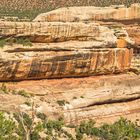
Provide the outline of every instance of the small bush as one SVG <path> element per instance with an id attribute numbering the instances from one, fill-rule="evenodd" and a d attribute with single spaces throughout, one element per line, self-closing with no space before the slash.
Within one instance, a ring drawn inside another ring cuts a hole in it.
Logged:
<path id="1" fill-rule="evenodd" d="M 28 105 L 26 106 L 31 106 L 31 103 L 29 101 L 25 101 L 24 104 Z"/>
<path id="2" fill-rule="evenodd" d="M 10 118 L 7 118 L 5 117 L 3 112 L 0 112 L 0 140 L 17 140 L 17 137 L 14 135 L 16 131 L 15 127 L 16 128 L 15 122 Z"/>
<path id="3" fill-rule="evenodd" d="M 18 90 L 20 91 L 15 91 L 14 95 L 15 93 L 15 95 L 19 95 L 23 96 L 27 98 L 29 98 L 33 96 L 33 94 L 25 91 L 26 90 Z"/>
<path id="4" fill-rule="evenodd" d="M 2 48 L 6 45 L 11 45 L 11 46 L 15 43 L 16 44 L 20 44 L 24 46 L 28 46 L 31 47 L 32 45 L 32 43 L 29 38 L 19 37 L 21 38 L 4 38 L 0 39 L 0 47 Z"/>
<path id="5" fill-rule="evenodd" d="M 3 82 L 0 88 L 0 93 L 3 94 L 9 94 L 10 90 L 8 89 L 4 83 Z"/>
<path id="6" fill-rule="evenodd" d="M 66 102 L 67 104 L 68 102 L 64 100 L 58 100 L 57 103 L 59 106 L 65 106 Z"/>
<path id="7" fill-rule="evenodd" d="M 101 140 L 139 140 L 140 138 L 140 127 L 130 121 L 123 118 L 122 118 L 113 124 L 105 124 L 100 127 L 95 127 L 95 122 L 91 120 L 84 122 L 83 122 L 78 126 L 71 127 L 71 129 L 75 130 L 76 134 L 76 135 L 75 139 L 70 133 L 63 128 L 66 127 L 70 128 L 69 126 L 65 126 L 64 122 L 61 118 L 61 120 L 50 120 L 46 119 L 46 115 L 44 120 L 44 114 L 41 122 L 35 122 L 35 114 L 29 116 L 28 114 L 21 112 L 23 113 L 17 113 L 13 115 L 14 119 L 13 119 L 7 116 L 9 115 L 2 112 L 0 112 L 0 140 L 39 140 L 41 139 L 40 132 L 42 132 L 46 135 L 45 140 L 50 140 L 54 139 L 55 140 L 61 138 L 59 137 L 64 137 L 65 139 L 72 140 L 83 140 L 83 135 L 87 135 L 87 138 L 90 137 L 93 139 L 97 138 Z M 39 116 L 41 115 L 42 117 L 41 113 Z"/>
<path id="8" fill-rule="evenodd" d="M 4 39 L 0 39 L 0 48 L 3 48 L 6 44 L 6 40 Z"/>
<path id="9" fill-rule="evenodd" d="M 38 113 L 36 114 L 39 119 L 40 117 L 40 119 L 45 121 L 47 118 L 45 114 L 43 113 Z"/>
<path id="10" fill-rule="evenodd" d="M 30 40 L 31 39 L 25 38 L 16 38 L 15 41 L 16 44 L 22 44 L 24 46 L 32 46 L 32 44 Z"/>
<path id="11" fill-rule="evenodd" d="M 76 128 L 76 132 L 77 134 L 76 136 L 77 140 L 81 140 L 83 138 L 83 134 L 86 134 L 87 136 L 98 137 L 104 140 L 139 140 L 140 138 L 140 128 L 130 121 L 127 120 L 123 118 L 120 119 L 120 120 L 111 125 L 107 124 L 105 124 L 102 126 L 98 128 L 94 126 L 95 123 L 93 121 L 83 122 Z"/>

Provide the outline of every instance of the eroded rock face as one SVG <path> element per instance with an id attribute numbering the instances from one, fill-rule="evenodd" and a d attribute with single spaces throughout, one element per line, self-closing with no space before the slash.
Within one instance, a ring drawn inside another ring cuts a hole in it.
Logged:
<path id="1" fill-rule="evenodd" d="M 129 35 L 135 42 L 135 47 L 137 47 L 140 46 L 140 26 L 138 25 L 129 25 L 131 26 L 126 26 L 126 29 Z M 140 48 L 140 47 L 139 47 L 139 48 Z"/>
<path id="2" fill-rule="evenodd" d="M 109 28 L 114 28 L 114 31 L 116 27 L 116 29 L 121 28 L 125 29 L 125 31 L 126 31 L 128 35 L 125 35 L 130 37 L 128 38 L 131 38 L 134 42 L 134 48 L 140 48 L 139 45 L 140 47 L 140 30 L 139 23 L 132 20 L 131 23 L 130 23 L 126 21 L 125 23 L 117 22 L 107 22 L 99 21 L 98 23 L 103 26 L 105 26 Z"/>
<path id="3" fill-rule="evenodd" d="M 7 53 L 9 52 L 1 52 L 0 61 L 0 79 L 1 81 L 10 80 L 14 80 L 35 79 L 52 78 L 73 77 L 80 77 L 94 75 L 105 74 L 123 72 L 129 70 L 131 62 L 132 52 L 131 48 L 130 50 L 126 48 L 118 48 L 110 49 L 112 48 L 104 49 L 92 49 L 86 50 L 82 49 L 77 51 L 44 51 L 40 52 L 39 50 L 36 52 L 28 51 L 28 49 L 26 49 L 26 51 Z"/>
<path id="4" fill-rule="evenodd" d="M 98 25 L 100 24 L 92 23 L 87 24 L 83 23 L 66 23 L 56 22 L 50 23 L 44 22 L 38 23 L 40 22 L 1 22 L 0 25 L 0 32 L 1 38 L 6 38 L 10 36 L 14 37 L 15 38 L 29 38 L 32 42 L 41 43 L 59 42 L 70 41 L 68 40 L 85 41 L 94 41 L 107 42 L 111 44 L 110 46 L 114 47 L 114 45 L 118 45 L 118 47 L 127 47 L 128 43 L 133 44 L 130 40 L 127 33 L 124 29 L 112 30 L 107 27 L 103 26 Z M 122 39 L 124 43 L 124 44 L 120 46 L 118 44 L 119 44 L 118 41 Z"/>
<path id="5" fill-rule="evenodd" d="M 62 8 L 46 13 L 41 14 L 34 19 L 34 21 L 39 21 L 58 22 L 58 21 L 65 22 L 75 22 L 79 21 L 84 22 L 93 22 L 104 21 L 105 25 L 108 22 L 113 21 L 111 22 L 119 22 L 129 25 L 127 24 L 132 24 L 129 26 L 123 26 L 122 24 L 122 27 L 125 27 L 130 37 L 132 37 L 136 44 L 136 45 L 140 45 L 139 33 L 140 33 L 139 25 L 134 25 L 135 21 L 139 23 L 140 19 L 140 5 L 138 2 L 137 4 L 133 4 L 129 7 L 128 8 L 122 5 L 123 6 L 119 6 L 101 7 L 95 7 L 91 6 L 87 7 L 74 7 Z M 115 23 L 112 23 L 112 24 L 113 25 Z M 116 23 L 118 24 L 120 23 Z"/>
<path id="6" fill-rule="evenodd" d="M 109 20 L 114 20 L 118 21 L 125 20 L 129 20 L 140 19 L 140 4 L 134 4 L 130 7 L 128 8 L 124 6 L 120 6 L 104 7 L 95 7 L 91 6 L 87 7 L 74 7 L 62 8 L 46 13 L 41 14 L 34 19 L 35 23 L 37 21 L 43 22 L 47 21 L 48 22 L 69 22 L 86 21 L 90 22 L 88 21 L 104 20 L 108 21 Z"/>
<path id="7" fill-rule="evenodd" d="M 95 106 L 87 107 L 82 109 L 78 109 L 72 110 L 64 111 L 64 116 L 66 123 L 70 123 L 75 124 L 80 123 L 82 121 L 89 120 L 91 117 L 94 121 L 95 119 L 97 123 L 104 123 L 108 122 L 108 123 L 119 118 L 121 116 L 125 117 L 123 118 L 127 118 L 127 117 L 132 120 L 135 118 L 131 118 L 132 116 L 136 118 L 135 119 L 140 115 L 139 113 L 140 105 L 140 100 L 136 100 L 134 101 L 119 103 L 110 104 Z M 137 117 L 136 115 L 137 113 Z"/>
<path id="8" fill-rule="evenodd" d="M 116 121 L 118 119 L 122 116 L 132 120 L 138 119 L 140 115 L 139 111 L 140 103 L 139 105 L 140 91 L 140 87 L 139 85 L 140 81 L 140 77 L 134 74 L 130 73 L 128 74 L 111 75 L 101 76 L 95 76 L 80 78 L 66 78 L 60 79 L 28 81 L 23 81 L 16 83 L 5 83 L 6 87 L 12 90 L 24 90 L 35 95 L 33 98 L 35 103 L 37 107 L 37 111 L 44 113 L 50 118 L 55 118 L 64 117 L 64 121 L 68 124 L 72 123 L 77 124 L 84 120 L 93 119 L 97 122 L 98 125 L 103 123 Z M 26 99 L 21 96 L 21 99 L 17 101 L 20 95 L 13 96 L 10 101 L 9 107 L 8 106 L 2 106 L 10 97 L 10 95 L 5 95 L 3 99 L 0 103 L 1 109 L 5 110 L 11 108 L 11 111 L 14 110 L 11 105 L 16 103 L 20 106 L 26 101 Z M 58 103 L 58 101 L 66 101 L 61 107 Z M 12 98 L 16 97 L 16 99 Z"/>
<path id="9" fill-rule="evenodd" d="M 129 37 L 131 37 L 135 43 L 134 48 L 138 50 L 139 53 L 140 47 L 140 30 L 139 26 L 140 20 L 140 5 L 138 2 L 137 4 L 133 4 L 128 8 L 124 6 L 113 6 L 101 8 L 102 7 L 95 7 L 91 6 L 87 7 L 76 7 L 62 8 L 46 13 L 44 13 L 36 17 L 34 21 L 45 21 L 54 22 L 58 21 L 65 22 L 94 22 L 98 23 L 103 22 L 102 25 L 110 27 L 115 25 L 122 28 L 122 27 L 125 28 L 129 35 Z M 139 65 L 135 63 L 132 63 L 135 65 L 132 65 L 135 70 L 135 68 L 139 70 Z M 138 54 L 134 56 L 134 62 L 136 59 L 139 63 L 139 60 L 136 58 L 139 58 L 139 54 Z M 121 42 L 120 40 L 120 44 L 124 44 Z M 108 23 L 111 22 L 113 23 Z"/>
<path id="10" fill-rule="evenodd" d="M 140 110 L 140 77 L 132 73 L 120 74 L 127 72 L 131 69 L 131 61 L 133 53 L 133 49 L 134 45 L 139 44 L 139 40 L 137 36 L 139 33 L 133 26 L 129 29 L 130 26 L 113 27 L 109 25 L 107 21 L 113 20 L 114 26 L 116 21 L 140 19 L 140 8 L 138 3 L 128 8 L 124 7 L 112 7 L 106 8 L 92 7 L 62 8 L 39 16 L 33 21 L 41 21 L 39 22 L 0 22 L 0 34 L 2 39 L 11 37 L 16 38 L 29 38 L 31 41 L 33 46 L 29 47 L 20 45 L 6 46 L 0 50 L 0 81 L 8 81 L 29 80 L 27 81 L 22 81 L 15 84 L 6 82 L 6 87 L 10 90 L 10 95 L 1 96 L 2 100 L 0 103 L 0 107 L 4 110 L 15 110 L 15 102 L 18 106 L 17 108 L 29 109 L 29 107 L 25 107 L 26 98 L 23 97 L 18 100 L 14 100 L 14 98 L 19 98 L 18 91 L 15 96 L 15 90 L 22 90 L 33 93 L 35 96 L 30 99 L 34 101 L 37 112 L 45 113 L 50 118 L 55 118 L 63 117 L 65 122 L 69 124 L 70 123 L 79 124 L 82 120 L 92 119 L 96 120 L 98 124 L 107 122 L 108 118 L 110 122 L 116 120 L 121 116 L 129 118 L 136 118 L 140 117 L 139 108 Z M 11 106 L 1 106 L 11 97 Z M 90 22 L 95 20 L 99 22 L 101 20 L 105 20 L 104 24 Z M 135 41 L 134 43 L 128 35 L 127 31 Z M 46 79 L 44 80 L 36 80 L 38 79 Z M 133 32 L 130 30 L 133 28 Z"/>
<path id="11" fill-rule="evenodd" d="M 14 38 L 19 38 L 28 37 L 32 42 L 36 42 L 40 43 L 44 42 L 44 44 L 39 44 L 35 43 L 31 48 L 20 46 L 16 46 L 12 48 L 8 46 L 2 49 L 0 59 L 0 81 L 16 80 L 33 79 L 54 78 L 75 77 L 79 77 L 95 75 L 117 73 L 124 72 L 129 70 L 132 56 L 132 50 L 130 49 L 133 45 L 133 41 L 131 41 L 126 31 L 122 28 L 116 30 L 105 27 L 95 23 L 91 23 L 87 24 L 83 23 L 60 23 L 56 22 L 52 23 L 42 22 L 26 22 L 22 23 L 18 22 L 2 22 L 0 25 L 1 38 L 8 38 L 10 35 Z"/>

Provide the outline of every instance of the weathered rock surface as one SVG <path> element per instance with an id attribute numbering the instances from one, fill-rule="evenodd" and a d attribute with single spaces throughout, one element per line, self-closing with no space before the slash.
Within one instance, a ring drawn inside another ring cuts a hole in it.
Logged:
<path id="1" fill-rule="evenodd" d="M 129 26 L 125 26 L 126 29 L 129 35 L 135 42 L 136 47 L 140 46 L 140 26 L 138 25 L 131 25 Z M 139 48 L 140 50 L 140 47 Z"/>
<path id="2" fill-rule="evenodd" d="M 58 118 L 63 116 L 66 123 L 78 123 L 84 120 L 90 119 L 94 119 L 99 124 L 107 122 L 112 122 L 117 120 L 122 116 L 127 118 L 133 120 L 140 117 L 139 107 L 140 107 L 139 101 L 140 95 L 140 87 L 139 85 L 140 81 L 140 77 L 134 74 L 124 74 L 105 76 L 94 76 L 82 78 L 68 78 L 60 79 L 46 80 L 28 81 L 24 81 L 16 83 L 4 83 L 8 88 L 12 90 L 24 90 L 35 95 L 34 97 L 34 101 L 37 106 L 37 111 L 43 112 L 50 118 Z M 26 100 L 21 97 L 21 100 L 14 100 L 12 97 L 9 106 L 11 109 L 11 111 L 15 109 L 10 106 L 16 102 L 20 107 Z M 6 94 L 2 101 L 0 102 L 1 109 L 6 110 L 6 106 L 8 109 L 8 105 L 4 106 L 1 105 L 5 103 L 5 98 L 8 100 L 8 96 L 11 96 Z M 59 106 L 56 101 L 65 101 L 64 106 Z M 20 96 L 15 97 L 18 99 Z"/>
<path id="3" fill-rule="evenodd" d="M 43 21 L 41 22 L 0 22 L 0 36 L 2 39 L 11 37 L 16 38 L 29 38 L 34 45 L 30 47 L 14 44 L 12 47 L 7 45 L 2 49 L 0 49 L 0 81 L 8 81 L 29 80 L 14 83 L 6 82 L 5 84 L 11 94 L 3 96 L 0 95 L 0 106 L 2 110 L 15 111 L 16 109 L 15 105 L 17 102 L 17 109 L 21 108 L 25 110 L 30 108 L 25 103 L 27 99 L 19 96 L 27 93 L 24 90 L 35 95 L 30 99 L 35 102 L 36 111 L 44 113 L 50 118 L 56 118 L 63 117 L 66 123 L 79 123 L 84 120 L 90 119 L 94 119 L 98 124 L 106 122 L 112 122 L 122 116 L 132 120 L 140 117 L 140 77 L 132 73 L 128 72 L 131 68 L 131 61 L 133 53 L 132 47 L 139 46 L 139 26 L 131 26 L 122 23 L 122 21 L 138 21 L 140 18 L 140 4 L 135 4 L 128 8 L 122 6 L 105 8 L 94 7 L 62 8 L 39 16 L 33 21 Z M 121 21 L 121 26 L 119 27 L 115 27 L 117 21 Z M 9 98 L 11 98 L 10 102 L 11 106 L 5 105 Z M 135 43 L 129 38 L 129 34 L 134 39 Z M 113 21 L 114 28 L 108 21 Z M 22 90 L 22 94 L 18 95 L 18 91 Z M 99 23 L 91 23 L 91 21 L 95 21 Z M 4 92 L 2 88 L 0 88 L 0 92 Z M 126 72 L 128 74 L 120 74 Z M 35 80 L 37 79 L 45 79 L 43 80 Z M 100 23 L 105 20 L 106 22 Z"/>
<path id="4" fill-rule="evenodd" d="M 95 119 L 97 123 L 104 123 L 108 122 L 108 123 L 115 120 L 120 118 L 121 117 L 127 118 L 127 117 L 132 120 L 135 119 L 130 117 L 132 117 L 139 118 L 140 114 L 139 115 L 140 105 L 140 100 L 134 100 L 136 101 L 132 101 L 120 103 L 116 103 L 101 105 L 94 106 L 82 108 L 83 109 L 76 109 L 72 110 L 64 111 L 64 116 L 66 123 L 71 123 L 76 124 L 81 122 L 82 121 L 88 120 L 92 118 L 94 121 Z"/>
<path id="5" fill-rule="evenodd" d="M 5 46 L 1 51 L 10 53 L 19 52 L 32 52 L 30 51 L 37 52 L 45 52 L 54 51 L 58 52 L 67 51 L 98 51 L 103 50 L 103 51 L 107 49 L 114 49 L 118 48 L 119 49 L 123 49 L 127 48 L 131 50 L 132 44 L 130 47 L 124 39 L 118 39 L 118 40 L 117 44 L 113 42 L 103 41 L 68 41 L 64 42 L 50 43 L 32 43 L 32 45 L 31 47 L 20 45 L 22 44 L 16 44 L 12 45 L 12 47 L 9 45 L 5 45 Z"/>
<path id="6" fill-rule="evenodd" d="M 130 38 L 135 42 L 133 46 L 134 50 L 134 55 L 132 59 L 131 67 L 134 72 L 138 74 L 140 74 L 140 30 L 139 25 L 136 21 L 136 24 L 133 20 L 130 24 L 128 23 L 129 24 L 124 24 L 117 22 L 99 22 L 101 25 L 106 26 L 110 28 L 123 28 L 121 27 L 125 28 L 128 33 Z"/>
<path id="7" fill-rule="evenodd" d="M 114 30 L 116 29 L 117 31 L 120 27 L 121 28 L 125 29 L 128 34 L 127 36 L 128 36 L 133 40 L 135 45 L 134 44 L 134 48 L 140 48 L 139 45 L 140 47 L 140 30 L 139 23 L 132 20 L 131 19 L 130 23 L 126 21 L 126 22 L 123 23 L 119 22 L 106 22 L 100 21 L 98 22 L 101 26 L 105 26 L 109 28 L 114 28 Z"/>
<path id="8" fill-rule="evenodd" d="M 83 21 L 87 21 L 104 20 L 108 21 L 109 20 L 129 20 L 140 19 L 140 5 L 139 3 L 137 4 L 130 5 L 132 6 L 128 8 L 122 5 L 122 6 L 103 7 L 95 7 L 91 6 L 85 7 L 74 7 L 62 8 L 46 13 L 41 14 L 34 19 L 34 21 L 41 21 L 46 22 L 44 21 L 51 22 L 72 22 Z"/>
<path id="9" fill-rule="evenodd" d="M 138 74 L 140 74 L 140 54 L 138 53 L 139 54 L 135 54 L 132 59 L 131 64 L 131 66 L 134 72 Z"/>
<path id="10" fill-rule="evenodd" d="M 74 77 L 79 77 L 95 75 L 117 73 L 124 72 L 129 70 L 132 56 L 132 50 L 130 49 L 133 45 L 133 41 L 131 41 L 127 33 L 123 28 L 116 30 L 105 27 L 95 23 L 91 23 L 87 24 L 83 23 L 58 23 L 56 22 L 52 23 L 41 22 L 43 23 L 35 22 L 26 22 L 22 23 L 18 22 L 2 22 L 0 25 L 0 29 L 1 37 L 4 38 L 12 37 L 16 38 L 20 37 L 21 38 L 26 37 L 30 38 L 32 42 L 48 42 L 48 44 L 34 44 L 31 48 L 20 46 L 16 46 L 12 48 L 8 46 L 2 49 L 0 59 L 0 81 L 18 80 L 33 79 L 53 78 Z M 55 43 L 49 43 L 53 41 Z M 67 40 L 71 40 L 67 42 Z"/>
<path id="11" fill-rule="evenodd" d="M 88 40 L 96 41 L 107 42 L 111 44 L 113 48 L 115 44 L 116 43 L 118 47 L 125 47 L 130 44 L 132 45 L 133 43 L 129 38 L 127 32 L 123 29 L 118 29 L 117 31 L 112 29 L 112 30 L 108 28 L 95 23 L 91 23 L 87 24 L 83 23 L 66 23 L 56 22 L 52 23 L 42 22 L 41 23 L 37 22 L 1 22 L 0 25 L 0 32 L 1 38 L 6 38 L 10 36 L 17 38 L 28 38 L 33 42 L 42 43 L 59 42 L 72 40 L 81 41 L 90 41 Z M 123 43 L 118 43 L 121 41 Z M 122 44 L 121 46 L 118 44 Z"/>
<path id="12" fill-rule="evenodd" d="M 107 48 L 103 49 L 98 49 L 82 50 L 74 51 L 40 51 L 39 48 L 37 52 L 29 51 L 26 49 L 28 51 L 15 52 L 9 53 L 11 52 L 4 52 L 6 51 L 1 52 L 0 61 L 0 79 L 1 81 L 16 80 L 33 79 L 52 78 L 73 77 L 77 77 L 104 74 L 123 72 L 129 70 L 130 68 L 131 59 L 132 55 L 132 51 L 130 48 L 130 50 L 126 48 L 116 48 L 112 49 L 110 48 Z M 80 45 L 79 47 L 76 48 L 80 48 Z"/>
<path id="13" fill-rule="evenodd" d="M 140 30 L 139 26 L 140 16 L 140 5 L 138 2 L 137 4 L 133 4 L 128 8 L 124 6 L 113 6 L 101 8 L 102 7 L 92 7 L 94 6 L 86 7 L 76 7 L 62 8 L 46 13 L 40 14 L 42 15 L 37 16 L 34 21 L 45 21 L 54 22 L 58 21 L 65 22 L 75 22 L 79 21 L 84 22 L 94 22 L 98 23 L 101 21 L 103 21 L 102 25 L 110 27 L 115 25 L 121 28 L 125 28 L 131 38 L 135 41 L 135 46 L 133 46 L 137 49 L 139 49 L 140 43 Z M 138 64 L 134 65 L 132 65 L 133 67 L 139 69 L 138 66 Z M 140 61 L 136 58 L 140 58 L 133 56 L 135 57 L 134 59 L 138 61 Z M 112 23 L 108 23 L 111 22 L 112 20 Z"/>

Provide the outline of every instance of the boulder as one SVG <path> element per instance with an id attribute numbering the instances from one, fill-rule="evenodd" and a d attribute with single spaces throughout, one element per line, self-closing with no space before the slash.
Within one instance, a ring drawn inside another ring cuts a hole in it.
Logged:
<path id="1" fill-rule="evenodd" d="M 87 6 L 85 7 L 72 7 L 62 8 L 55 10 L 54 10 L 50 12 L 41 14 L 36 17 L 33 21 L 38 22 L 76 22 L 83 21 L 87 22 L 101 20 L 109 21 L 112 20 L 116 21 L 131 20 L 140 19 L 140 4 L 138 3 L 136 4 L 132 4 L 131 7 L 119 6 L 102 7 Z"/>

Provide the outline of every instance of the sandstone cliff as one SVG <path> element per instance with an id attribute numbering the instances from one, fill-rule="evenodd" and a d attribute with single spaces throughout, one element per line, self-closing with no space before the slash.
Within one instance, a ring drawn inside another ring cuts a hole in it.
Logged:
<path id="1" fill-rule="evenodd" d="M 29 101 L 29 98 L 22 96 L 21 91 L 26 95 L 30 94 L 35 95 L 32 97 L 35 103 L 36 109 L 39 112 L 45 113 L 50 119 L 57 119 L 63 117 L 65 122 L 68 124 L 73 123 L 78 124 L 82 121 L 90 119 L 94 119 L 98 125 L 106 122 L 111 123 L 117 120 L 122 116 L 134 121 L 140 117 L 139 109 L 140 109 L 139 103 L 140 93 L 140 77 L 134 74 L 120 74 L 118 75 L 96 76 L 87 77 L 83 78 L 69 78 L 46 80 L 23 81 L 16 83 L 5 83 L 5 85 L 10 92 L 10 94 L 0 94 L 1 99 L 0 102 L 0 106 L 2 110 L 6 110 L 14 112 L 19 107 L 27 111 L 31 108 L 24 104 L 25 102 Z"/>
<path id="2" fill-rule="evenodd" d="M 40 15 L 32 22 L 0 22 L 0 37 L 6 41 L 10 38 L 18 39 L 27 38 L 31 41 L 32 46 L 25 46 L 18 44 L 7 44 L 2 48 L 0 50 L 0 78 L 1 84 L 0 93 L 10 93 L 8 94 L 0 94 L 1 99 L 0 106 L 2 110 L 15 111 L 20 108 L 26 111 L 30 110 L 31 108 L 25 105 L 29 97 L 34 101 L 36 111 L 44 113 L 50 118 L 56 118 L 63 117 L 65 122 L 68 124 L 72 123 L 79 124 L 82 120 L 92 119 L 96 120 L 99 125 L 105 122 L 113 122 L 122 116 L 134 120 L 140 117 L 139 111 L 140 107 L 139 101 L 140 99 L 140 77 L 132 72 L 131 71 L 132 67 L 131 62 L 133 54 L 133 47 L 138 49 L 139 43 L 139 26 L 126 25 L 126 22 L 139 20 L 139 4 L 135 4 L 128 8 L 122 6 L 105 8 L 93 7 L 84 7 L 64 8 Z M 6 105 L 10 97 L 10 105 Z M 21 81 L 12 83 L 11 81 Z"/>
<path id="3" fill-rule="evenodd" d="M 37 16 L 34 20 L 34 21 L 39 22 L 39 21 L 43 22 L 47 21 L 48 22 L 70 22 L 91 22 L 104 21 L 104 25 L 107 22 L 118 22 L 123 23 L 128 25 L 129 24 L 133 23 L 133 24 L 137 22 L 138 24 L 140 21 L 140 5 L 138 2 L 137 4 L 133 4 L 129 7 L 128 8 L 122 5 L 120 6 L 101 7 L 95 7 L 91 6 L 87 7 L 74 7 L 62 8 L 46 13 L 41 14 Z M 127 30 L 129 34 L 133 37 L 134 37 L 136 42 L 139 42 L 139 26 L 135 26 L 131 25 L 133 26 L 128 26 Z"/>
<path id="4" fill-rule="evenodd" d="M 116 30 L 93 23 L 88 24 L 82 23 L 48 23 L 44 22 L 40 23 L 36 22 L 27 22 L 23 23 L 17 22 L 2 22 L 0 28 L 1 38 L 7 39 L 11 36 L 13 38 L 23 38 L 28 37 L 31 41 L 35 43 L 30 47 L 16 46 L 12 48 L 8 46 L 2 49 L 0 59 L 0 80 L 3 81 L 15 80 L 34 79 L 52 78 L 73 77 L 79 77 L 95 75 L 104 74 L 108 74 L 124 72 L 129 70 L 133 51 L 132 52 L 133 42 L 123 28 Z"/>
<path id="5" fill-rule="evenodd" d="M 98 20 L 103 21 L 101 20 L 108 21 L 112 20 L 117 21 L 132 20 L 136 19 L 136 20 L 140 19 L 140 4 L 133 4 L 128 8 L 126 7 L 122 5 L 123 6 L 119 6 L 101 7 L 95 7 L 91 6 L 83 7 L 74 7 L 62 8 L 46 13 L 41 14 L 34 19 L 34 21 L 38 21 L 45 22 L 45 21 L 50 22 L 81 22 L 79 21 L 89 22 Z"/>

